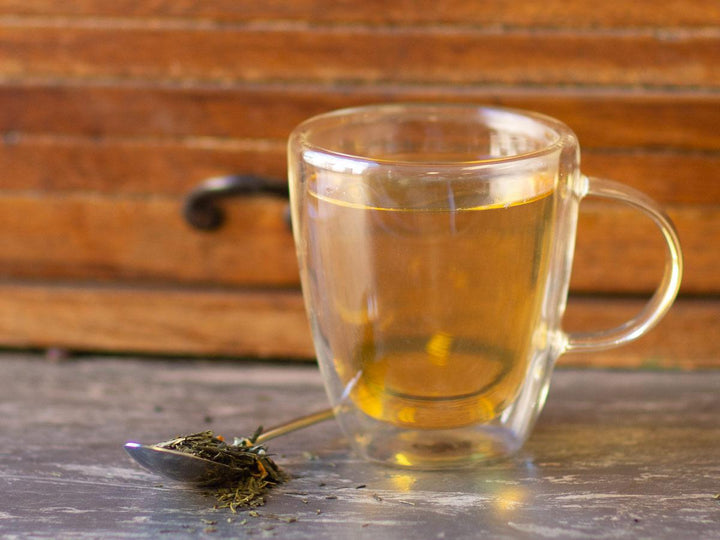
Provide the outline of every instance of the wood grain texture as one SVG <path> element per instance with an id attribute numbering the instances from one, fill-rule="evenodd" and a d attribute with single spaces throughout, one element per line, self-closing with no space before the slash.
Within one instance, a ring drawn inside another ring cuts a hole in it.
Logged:
<path id="1" fill-rule="evenodd" d="M 601 3 L 590 0 L 547 0 L 541 3 L 533 0 L 490 0 L 479 2 L 464 0 L 448 0 L 440 3 L 430 0 L 399 0 L 389 3 L 383 0 L 345 1 L 330 2 L 319 0 L 275 0 L 261 3 L 251 0 L 187 0 L 138 2 L 134 0 L 75 0 L 71 2 L 58 2 L 54 0 L 0 0 L 0 13 L 7 14 L 43 16 L 153 18 L 175 18 L 229 22 L 276 19 L 285 20 L 309 20 L 326 23 L 407 24 L 447 24 L 532 27 L 536 26 L 584 28 L 627 28 L 652 26 L 667 27 L 703 27 L 720 23 L 720 8 L 715 0 L 667 0 L 660 3 L 654 0 L 638 0 L 631 2 L 620 0 L 607 0 Z"/>
<path id="2" fill-rule="evenodd" d="M 183 354 L 237 356 L 247 355 L 305 359 L 314 358 L 309 329 L 299 291 L 257 291 L 136 288 L 112 288 L 87 285 L 26 285 L 1 283 L 0 288 L 0 342 L 13 347 L 58 347 L 72 350 L 131 351 L 159 354 Z M 634 344 L 603 353 L 565 355 L 560 360 L 565 365 L 589 365 L 609 367 L 720 368 L 718 322 L 720 318 L 720 301 L 716 300 L 679 300 L 657 328 Z M 637 313 L 643 305 L 643 300 L 581 299 L 571 300 L 565 322 L 569 330 L 599 330 L 623 322 Z"/>
<path id="3" fill-rule="evenodd" d="M 165 288 L 132 288 L 73 285 L 27 285 L 2 283 L 0 287 L 0 343 L 16 347 L 59 347 L 73 350 L 140 351 L 157 354 L 187 354 L 297 358 L 312 358 L 314 354 L 301 296 L 298 291 L 273 291 L 189 290 Z"/>
<path id="4" fill-rule="evenodd" d="M 168 361 L 138 357 L 115 359 L 94 355 L 57 362 L 46 362 L 41 354 L 4 354 L 0 355 L 2 408 L 0 423 L 0 488 L 3 494 L 3 517 L 0 532 L 5 538 L 71 538 L 75 540 L 127 537 L 137 540 L 212 538 L 273 538 L 299 540 L 385 540 L 557 538 L 650 538 L 658 540 L 717 538 L 717 455 L 720 372 L 672 373 L 558 369 L 553 375 L 548 402 L 524 448 L 514 457 L 485 464 L 475 470 L 435 471 L 394 470 L 363 461 L 350 448 L 337 422 L 327 422 L 272 441 L 269 452 L 291 479 L 269 491 L 266 505 L 250 513 L 242 507 L 234 514 L 213 509 L 213 497 L 201 490 L 178 486 L 144 470 L 124 455 L 119 443 L 127 440 L 154 441 L 208 428 L 226 437 L 250 435 L 258 424 L 269 426 L 327 405 L 319 371 L 312 365 L 260 365 L 248 362 Z"/>
<path id="5" fill-rule="evenodd" d="M 231 85 L 226 88 L 216 85 L 189 85 L 146 83 L 129 84 L 118 81 L 93 84 L 77 80 L 48 81 L 29 79 L 23 82 L 8 81 L 0 85 L 0 129 L 11 142 L 15 133 L 135 137 L 209 137 L 284 141 L 295 126 L 310 116 L 344 107 L 390 101 L 440 101 L 484 103 L 538 111 L 562 120 L 576 132 L 583 148 L 670 148 L 718 153 L 720 148 L 720 94 L 705 90 L 669 92 L 652 90 L 593 88 L 578 89 L 490 86 L 358 85 L 349 84 L 335 85 L 267 83 Z"/>
<path id="6" fill-rule="evenodd" d="M 663 320 L 647 334 L 631 344 L 619 348 L 589 353 L 575 353 L 561 356 L 559 363 L 568 366 L 585 366 L 590 365 L 636 369 L 720 369 L 720 297 L 705 298 L 685 298 L 677 301 Z M 644 300 L 579 296 L 570 298 L 562 326 L 567 331 L 593 331 L 615 327 L 637 315 L 643 305 Z"/>
<path id="7" fill-rule="evenodd" d="M 292 236 L 286 222 L 286 202 L 266 197 L 238 199 L 225 204 L 227 223 L 220 231 L 211 233 L 194 231 L 181 218 L 181 198 L 165 197 L 114 198 L 91 194 L 69 194 L 64 196 L 9 195 L 0 198 L 0 275 L 6 279 L 115 280 L 144 283 L 174 282 L 199 285 L 264 286 L 296 286 L 299 279 Z M 659 283 L 664 254 L 660 234 L 649 219 L 637 212 L 616 205 L 587 201 L 582 206 L 572 284 L 573 290 L 587 292 L 634 293 L 651 291 Z M 669 211 L 678 228 L 685 256 L 686 269 L 681 290 L 685 293 L 718 293 L 717 253 L 708 249 L 708 243 L 720 237 L 720 210 L 716 207 L 677 206 Z"/>
<path id="8" fill-rule="evenodd" d="M 715 69 L 720 55 L 720 34 L 714 31 L 669 31 L 642 30 L 630 33 L 599 33 L 564 30 L 487 29 L 435 27 L 416 28 L 396 26 L 378 28 L 359 26 L 330 27 L 283 23 L 262 23 L 240 28 L 213 25 L 209 28 L 152 22 L 133 24 L 126 21 L 82 24 L 18 18 L 0 23 L 0 75 L 7 77 L 34 76 L 100 79 L 110 77 L 134 80 L 161 79 L 180 81 L 266 81 L 270 80 L 361 81 L 367 84 L 391 80 L 396 83 L 438 82 L 456 84 L 571 84 L 636 85 L 664 87 L 720 87 L 720 71 Z"/>
<path id="9" fill-rule="evenodd" d="M 198 232 L 185 223 L 181 213 L 182 200 L 178 198 L 154 197 L 118 199 L 83 194 L 63 197 L 27 196 L 0 198 L 0 275 L 7 278 L 128 280 L 148 283 L 181 282 L 210 285 L 217 284 L 285 286 L 297 284 L 299 279 L 292 236 L 285 220 L 286 201 L 263 197 L 252 197 L 227 205 L 227 225 L 216 233 Z"/>
<path id="10" fill-rule="evenodd" d="M 716 298 L 720 290 L 720 124 L 720 6 L 715 0 L 620 1 L 450 0 L 346 1 L 308 0 L 106 1 L 0 0 L 0 255 L 0 276 L 7 290 L 36 283 L 39 290 L 64 291 L 61 301 L 48 300 L 46 332 L 51 335 L 52 306 L 61 321 L 76 300 L 63 282 L 100 284 L 108 295 L 140 288 L 158 301 L 193 287 L 193 294 L 250 293 L 272 288 L 296 289 L 298 279 L 292 239 L 285 226 L 285 203 L 264 198 L 227 201 L 228 226 L 211 235 L 191 231 L 179 216 L 183 195 L 209 176 L 249 172 L 285 181 L 285 140 L 293 127 L 309 116 L 343 107 L 390 101 L 441 101 L 485 103 L 539 111 L 564 121 L 578 134 L 583 151 L 583 173 L 617 179 L 644 191 L 667 207 L 677 224 L 687 259 L 683 294 Z M 587 200 L 581 216 L 572 290 L 595 295 L 638 295 L 654 288 L 663 261 L 659 235 L 645 219 L 619 207 Z M 229 346 L 225 331 L 179 342 L 190 351 L 220 351 L 224 354 L 275 354 L 270 322 L 254 341 Z M 172 349 L 135 342 L 130 331 L 121 331 L 109 348 Z M 90 287 L 77 285 L 77 309 L 92 320 Z M 112 309 L 139 314 L 142 300 L 119 297 Z M 690 331 L 706 337 L 714 322 L 706 315 L 692 320 L 704 327 Z M 28 330 L 27 346 L 46 342 L 39 331 Z M 304 349 L 294 337 L 280 355 Z M 19 319 L 33 329 L 33 318 Z M 667 331 L 689 331 L 682 324 Z"/>
<path id="11" fill-rule="evenodd" d="M 300 294 L 296 292 L 224 291 L 186 291 L 166 288 L 138 289 L 71 286 L 39 286 L 1 285 L 2 294 L 2 343 L 19 347 L 36 346 L 56 346 L 82 350 L 94 349 L 109 351 L 143 350 L 155 353 L 221 355 L 239 356 L 312 357 L 312 348 Z"/>
<path id="12" fill-rule="evenodd" d="M 223 21 L 244 21 L 258 19 L 309 19 L 326 22 L 403 23 L 407 24 L 432 23 L 487 24 L 521 26 L 530 25 L 587 27 L 680 26 L 704 26 L 720 20 L 720 11 L 716 2 L 709 0 L 696 0 L 690 3 L 676 0 L 661 3 L 645 0 L 629 3 L 616 0 L 611 0 L 598 4 L 588 0 L 580 0 L 570 3 L 557 0 L 550 0 L 539 4 L 530 0 L 520 0 L 510 3 L 499 0 L 478 2 L 455 0 L 439 3 L 426 0 L 402 0 L 388 4 L 379 0 L 368 0 L 364 2 L 324 2 L 316 0 L 275 0 L 261 5 L 249 0 L 216 0 L 201 2 L 178 0 L 174 2 L 138 2 L 131 0 L 108 2 L 101 0 L 77 0 L 71 3 L 61 3 L 50 0 L 1 0 L 0 13 L 31 15 L 148 17 L 204 19 Z"/>
<path id="13" fill-rule="evenodd" d="M 236 173 L 253 174 L 284 182 L 287 176 L 286 163 L 286 145 L 284 140 L 231 139 L 190 137 L 128 137 L 69 135 L 20 134 L 16 133 L 0 142 L 0 170 L 4 171 L 1 187 L 4 191 L 37 191 L 59 195 L 66 192 L 89 192 L 118 195 L 185 195 L 206 178 Z M 720 205 L 720 182 L 710 181 L 720 173 L 720 153 L 675 150 L 618 148 L 588 148 L 582 150 L 582 170 L 587 174 L 615 179 L 639 189 L 662 204 Z"/>
<path id="14" fill-rule="evenodd" d="M 622 293 L 651 292 L 660 281 L 665 253 L 659 230 L 644 215 L 622 206 L 597 202 L 593 199 L 582 203 L 578 224 L 577 243 L 571 283 L 571 290 L 586 292 Z M 720 207 L 684 206 L 666 209 L 678 231 L 685 264 L 681 293 L 712 294 L 720 292 L 720 275 L 717 270 L 717 252 L 714 248 L 720 238 Z"/>

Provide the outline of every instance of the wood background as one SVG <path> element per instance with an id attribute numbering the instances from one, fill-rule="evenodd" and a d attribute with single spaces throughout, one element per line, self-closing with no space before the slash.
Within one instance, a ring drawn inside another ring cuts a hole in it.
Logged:
<path id="1" fill-rule="evenodd" d="M 195 232 L 181 219 L 182 198 L 207 176 L 244 172 L 285 179 L 285 139 L 292 128 L 306 117 L 335 108 L 382 101 L 467 101 L 527 108 L 555 116 L 574 128 L 581 141 L 584 173 L 614 178 L 639 188 L 662 203 L 677 224 L 687 261 L 681 298 L 660 327 L 634 345 L 603 354 L 566 356 L 563 363 L 621 366 L 720 367 L 720 4 L 714 0 L 670 1 L 432 1 L 224 0 L 76 0 L 0 0 L 0 347 L 49 347 L 115 352 L 311 358 L 312 351 L 299 293 L 292 239 L 284 222 L 285 203 L 264 197 L 227 201 L 227 226 L 214 233 Z M 567 328 L 599 328 L 630 317 L 660 278 L 663 254 L 660 236 L 643 217 L 614 204 L 590 200 L 583 203 Z"/>

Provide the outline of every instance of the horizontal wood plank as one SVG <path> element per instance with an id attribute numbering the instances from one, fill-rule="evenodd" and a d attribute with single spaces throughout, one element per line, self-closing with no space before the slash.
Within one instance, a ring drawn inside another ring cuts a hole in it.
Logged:
<path id="1" fill-rule="evenodd" d="M 0 84 L 0 132 L 5 133 L 5 141 L 12 141 L 14 134 L 68 134 L 98 137 L 208 137 L 264 140 L 269 139 L 284 140 L 297 124 L 313 115 L 344 107 L 390 101 L 446 101 L 483 103 L 534 110 L 559 118 L 575 130 L 584 148 L 670 148 L 717 152 L 720 148 L 720 93 L 704 91 L 649 91 L 591 88 L 581 89 L 496 87 L 374 85 L 256 84 L 232 85 L 226 88 L 206 85 L 192 86 L 112 82 L 92 84 L 75 81 L 29 80 L 21 82 L 6 80 Z"/>
<path id="2" fill-rule="evenodd" d="M 189 291 L 169 289 L 130 289 L 90 286 L 30 286 L 2 283 L 0 289 L 0 341 L 3 346 L 22 347 L 58 347 L 76 350 L 143 351 L 150 353 L 307 358 L 314 356 L 301 296 L 297 291 L 249 292 L 227 291 Z"/>
<path id="3" fill-rule="evenodd" d="M 560 357 L 560 364 L 568 366 L 595 366 L 649 369 L 686 368 L 718 369 L 720 364 L 720 299 L 707 297 L 702 299 L 678 299 L 663 320 L 646 335 L 628 345 L 613 349 L 588 353 L 575 353 Z M 644 304 L 644 300 L 636 299 L 571 297 L 562 325 L 566 331 L 594 331 L 608 329 L 626 322 L 639 313 Z"/>
<path id="4" fill-rule="evenodd" d="M 708 181 L 720 175 L 720 151 L 703 153 L 697 152 L 651 151 L 627 149 L 599 149 L 589 148 L 581 151 L 581 167 L 583 172 L 588 175 L 614 179 L 639 189 L 660 203 L 670 204 L 720 205 L 720 182 Z"/>
<path id="5" fill-rule="evenodd" d="M 660 281 L 664 264 L 665 248 L 660 232 L 647 217 L 618 203 L 604 203 L 589 199 L 582 204 L 578 223 L 577 242 L 571 284 L 571 290 L 589 293 L 600 292 L 609 293 L 643 291 L 652 291 Z M 720 252 L 717 248 L 720 237 L 720 207 L 687 206 L 683 207 L 668 207 L 667 211 L 677 228 L 684 257 L 684 271 L 681 289 L 684 293 L 704 294 L 720 292 L 720 274 L 717 270 L 720 259 Z"/>
<path id="6" fill-rule="evenodd" d="M 32 76 L 92 78 L 99 79 L 110 77 L 141 81 L 151 79 L 182 81 L 342 81 L 464 84 L 635 85 L 666 87 L 720 87 L 720 71 L 715 69 L 720 58 L 720 33 L 712 30 L 613 32 L 590 33 L 566 30 L 424 27 L 420 28 L 347 26 L 332 27 L 289 24 L 262 24 L 238 28 L 222 26 L 180 28 L 155 22 L 140 26 L 123 21 L 118 23 L 74 24 L 72 20 L 58 22 L 39 19 L 0 19 L 0 75 L 5 77 Z"/>
<path id="7" fill-rule="evenodd" d="M 134 0 L 76 0 L 72 2 L 58 2 L 54 0 L 0 0 L 0 13 L 22 15 L 50 16 L 93 16 L 210 19 L 220 21 L 244 21 L 260 19 L 309 20 L 321 22 L 407 24 L 449 23 L 521 26 L 623 27 L 644 26 L 706 26 L 720 21 L 720 9 L 714 0 L 696 0 L 692 2 L 670 0 L 659 3 L 653 0 L 627 2 L 620 0 L 607 0 L 600 4 L 591 0 L 576 0 L 572 2 L 549 0 L 541 3 L 531 0 L 518 0 L 511 2 L 496 0 L 477 2 L 458 0 L 439 2 L 427 0 L 401 0 L 389 3 L 382 0 L 367 0 L 363 2 L 325 2 L 317 0 L 277 0 L 261 4 L 251 0 L 176 0 L 172 2 L 138 2 Z"/>
<path id="8" fill-rule="evenodd" d="M 5 174 L 0 190 L 42 191 L 48 194 L 79 191 L 121 195 L 185 195 L 207 178 L 235 173 L 252 174 L 286 183 L 287 174 L 286 142 L 227 139 L 185 138 L 179 139 L 115 137 L 96 138 L 82 136 L 15 134 L 8 140 L 0 141 L 0 168 Z"/>
<path id="9" fill-rule="evenodd" d="M 173 197 L 106 197 L 94 194 L 69 194 L 62 197 L 51 197 L 29 194 L 9 194 L 0 198 L 0 277 L 19 279 L 123 280 L 128 282 L 214 284 L 238 286 L 296 286 L 298 275 L 292 237 L 286 224 L 286 202 L 266 197 L 239 199 L 227 202 L 227 224 L 215 233 L 193 231 L 181 218 L 182 199 Z M 588 201 L 582 207 L 572 287 L 577 291 L 644 292 L 654 289 L 663 266 L 663 249 L 660 235 L 649 220 L 639 213 L 617 205 Z M 669 209 L 679 231 L 686 259 L 686 269 L 682 290 L 688 293 L 719 293 L 720 287 L 717 270 L 719 252 L 712 248 L 720 237 L 720 207 L 677 206 Z"/>
<path id="10" fill-rule="evenodd" d="M 160 284 L 169 281 L 211 285 L 215 284 L 287 286 L 298 284 L 298 273 L 292 236 L 285 220 L 286 201 L 266 197 L 248 198 L 226 205 L 227 225 L 213 233 L 194 231 L 182 218 L 182 199 L 169 197 L 111 198 L 82 194 L 62 197 L 26 196 L 0 198 L 0 276 L 40 279 L 67 279 L 124 280 Z"/>
<path id="11" fill-rule="evenodd" d="M 80 191 L 122 195 L 186 195 L 206 178 L 234 173 L 253 174 L 284 182 L 286 178 L 286 143 L 282 140 L 270 140 L 199 138 L 155 138 L 109 137 L 95 138 L 87 136 L 16 134 L 0 142 L 0 170 L 5 171 L 0 190 L 41 191 L 49 194 Z M 582 169 L 587 174 L 616 179 L 639 189 L 663 204 L 720 205 L 720 182 L 708 181 L 720 173 L 720 153 L 662 150 L 588 148 L 582 151 Z"/>
<path id="12" fill-rule="evenodd" d="M 300 293 L 291 291 L 210 291 L 204 290 L 110 288 L 89 286 L 33 286 L 0 282 L 0 345 L 7 347 L 56 347 L 82 351 L 130 351 L 159 354 L 243 356 L 261 356 L 312 359 L 314 354 Z M 604 353 L 565 355 L 560 364 L 642 368 L 720 368 L 720 343 L 717 339 L 717 322 L 720 315 L 720 300 L 679 300 L 658 327 L 633 344 Z M 564 323 L 571 329 L 602 329 L 633 316 L 642 306 L 642 300 L 572 299 Z"/>
<path id="13" fill-rule="evenodd" d="M 391 2 L 380 0 L 365 0 L 361 2 L 309 0 L 278 0 L 262 3 L 251 0 L 175 0 L 171 2 L 139 2 L 135 0 L 75 0 L 71 2 L 59 2 L 55 0 L 0 0 L 0 13 L 17 15 L 94 17 L 175 18 L 229 22 L 275 19 L 286 20 L 311 20 L 316 22 L 388 24 L 460 24 L 465 25 L 528 26 L 599 28 L 620 28 L 654 26 L 665 27 L 707 26 L 720 23 L 720 7 L 715 0 L 667 0 L 660 2 L 653 0 L 606 0 L 601 3 L 590 0 L 547 0 L 543 2 L 532 0 L 486 0 L 479 2 L 468 0 L 448 0 L 441 2 L 430 0 L 398 0 Z"/>

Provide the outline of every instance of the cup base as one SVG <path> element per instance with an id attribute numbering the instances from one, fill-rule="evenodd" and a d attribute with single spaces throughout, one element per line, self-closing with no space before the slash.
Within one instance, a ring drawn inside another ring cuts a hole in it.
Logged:
<path id="1" fill-rule="evenodd" d="M 420 430 L 394 429 L 388 426 L 367 432 L 363 435 L 355 437 L 353 445 L 362 457 L 370 461 L 394 467 L 423 470 L 455 469 L 471 467 L 478 464 L 504 459 L 517 452 L 524 442 L 507 428 L 485 425 L 443 430 Z"/>

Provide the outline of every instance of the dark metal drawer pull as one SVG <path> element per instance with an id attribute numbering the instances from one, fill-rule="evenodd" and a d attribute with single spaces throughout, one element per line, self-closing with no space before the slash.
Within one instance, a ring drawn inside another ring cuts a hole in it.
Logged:
<path id="1" fill-rule="evenodd" d="M 219 229 L 223 225 L 225 218 L 224 213 L 217 201 L 222 198 L 252 195 L 269 195 L 286 198 L 288 197 L 288 188 L 286 182 L 250 175 L 229 175 L 220 177 L 214 177 L 204 181 L 186 197 L 183 208 L 183 215 L 187 222 L 194 228 L 205 231 L 211 231 Z M 289 215 L 286 211 L 286 219 L 289 227 Z"/>

